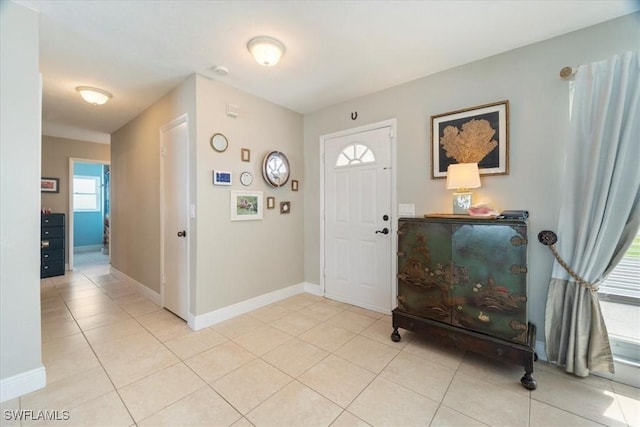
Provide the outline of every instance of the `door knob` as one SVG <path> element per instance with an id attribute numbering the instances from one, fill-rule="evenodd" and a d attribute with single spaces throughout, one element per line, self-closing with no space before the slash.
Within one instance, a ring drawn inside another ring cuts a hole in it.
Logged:
<path id="1" fill-rule="evenodd" d="M 186 231 L 182 230 L 184 231 L 181 231 L 177 232 L 177 236 L 180 237 L 186 237 Z"/>
<path id="2" fill-rule="evenodd" d="M 385 227 L 381 230 L 376 230 L 375 234 L 381 233 L 382 234 L 389 234 L 389 229 Z"/>

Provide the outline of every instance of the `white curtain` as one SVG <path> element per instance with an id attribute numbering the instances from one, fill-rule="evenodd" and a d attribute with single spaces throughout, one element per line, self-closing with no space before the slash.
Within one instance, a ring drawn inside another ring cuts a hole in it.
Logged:
<path id="1" fill-rule="evenodd" d="M 597 286 L 621 259 L 637 233 L 640 223 L 640 50 L 615 56 L 608 60 L 580 66 L 575 77 L 575 88 L 562 186 L 563 196 L 557 233 L 558 237 L 557 249 L 560 255 L 579 277 Z M 615 371 L 606 328 L 596 292 L 581 285 L 555 261 L 548 292 L 545 322 L 546 350 L 549 361 L 564 367 L 566 371 L 586 377 L 590 371 Z"/>

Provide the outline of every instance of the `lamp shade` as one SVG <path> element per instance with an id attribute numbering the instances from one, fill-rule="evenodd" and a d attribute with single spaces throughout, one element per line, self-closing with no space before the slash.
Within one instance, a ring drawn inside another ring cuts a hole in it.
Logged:
<path id="1" fill-rule="evenodd" d="M 277 64 L 285 51 L 284 45 L 278 40 L 274 38 L 266 36 L 252 38 L 248 43 L 247 48 L 258 63 L 264 66 L 273 66 Z"/>
<path id="2" fill-rule="evenodd" d="M 91 104 L 96 105 L 101 105 L 106 103 L 112 96 L 109 92 L 97 88 L 85 86 L 80 86 L 75 89 L 80 93 L 80 94 L 85 101 Z"/>
<path id="3" fill-rule="evenodd" d="M 462 163 L 460 164 L 452 164 L 448 166 L 447 172 L 446 189 L 462 189 L 477 188 L 481 186 L 478 167 L 477 163 Z"/>

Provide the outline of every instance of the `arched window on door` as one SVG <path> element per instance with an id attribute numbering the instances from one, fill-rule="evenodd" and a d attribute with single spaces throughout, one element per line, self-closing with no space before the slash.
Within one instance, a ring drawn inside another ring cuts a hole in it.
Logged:
<path id="1" fill-rule="evenodd" d="M 368 147 L 362 144 L 355 143 L 345 147 L 339 155 L 336 161 L 336 167 L 348 166 L 352 165 L 370 163 L 375 162 L 375 155 Z"/>

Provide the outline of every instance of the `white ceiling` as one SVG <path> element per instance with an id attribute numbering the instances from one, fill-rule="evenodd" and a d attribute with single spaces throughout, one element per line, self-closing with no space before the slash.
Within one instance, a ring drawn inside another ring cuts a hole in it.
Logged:
<path id="1" fill-rule="evenodd" d="M 15 0 L 40 12 L 40 65 L 43 76 L 43 134 L 108 143 L 108 135 L 129 121 L 194 72 L 223 82 L 298 112 L 306 113 L 447 69 L 624 15 L 640 9 L 640 2 L 632 0 L 460 1 L 204 1 L 101 0 L 77 1 Z M 283 41 L 287 51 L 278 66 L 267 68 L 257 65 L 246 49 L 247 40 L 259 35 L 268 35 Z M 112 93 L 114 99 L 102 106 L 92 106 L 83 102 L 74 89 L 80 85 L 96 86 Z M 221 64 L 231 71 L 227 77 L 216 76 L 211 69 Z"/>

